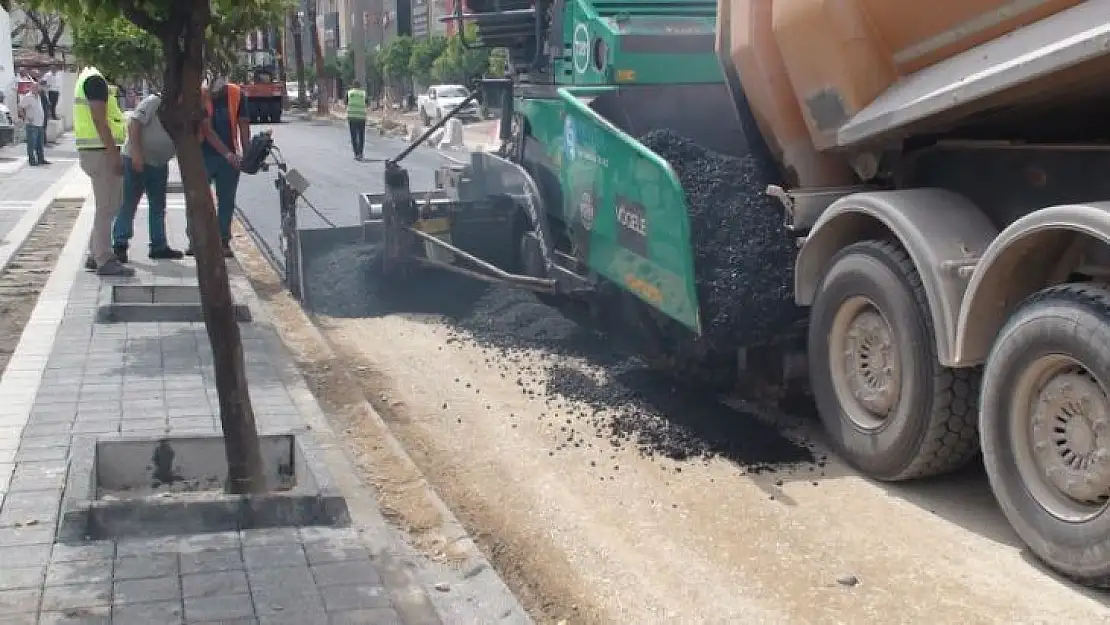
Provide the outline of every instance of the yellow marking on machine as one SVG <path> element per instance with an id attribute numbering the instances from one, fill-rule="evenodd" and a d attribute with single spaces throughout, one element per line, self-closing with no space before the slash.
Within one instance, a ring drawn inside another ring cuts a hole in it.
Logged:
<path id="1" fill-rule="evenodd" d="M 629 69 L 620 69 L 616 71 L 616 82 L 634 82 L 636 79 L 636 71 Z"/>
<path id="2" fill-rule="evenodd" d="M 655 286 L 639 278 L 632 274 L 626 274 L 624 278 L 626 286 L 631 290 L 650 302 L 656 304 L 661 304 L 664 299 L 662 292 Z"/>
<path id="3" fill-rule="evenodd" d="M 450 228 L 450 222 L 448 217 L 421 219 L 414 226 L 414 228 L 423 232 L 434 235 L 449 232 Z"/>

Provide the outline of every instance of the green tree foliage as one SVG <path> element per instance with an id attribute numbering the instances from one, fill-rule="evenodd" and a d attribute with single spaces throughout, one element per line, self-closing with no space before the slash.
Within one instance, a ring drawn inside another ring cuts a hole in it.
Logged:
<path id="1" fill-rule="evenodd" d="M 375 50 L 367 49 L 366 56 L 367 83 L 364 87 L 369 97 L 373 99 L 380 96 L 383 85 L 383 74 L 379 60 L 380 56 Z M 355 65 L 354 52 L 353 48 L 348 48 L 344 55 L 340 60 L 340 74 L 346 85 L 352 84 L 355 78 Z"/>
<path id="2" fill-rule="evenodd" d="M 381 56 L 380 65 L 383 72 L 390 81 L 399 82 L 411 78 L 410 65 L 414 44 L 410 36 L 402 36 L 395 39 L 385 47 Z"/>
<path id="3" fill-rule="evenodd" d="M 438 82 L 449 83 L 469 84 L 473 79 L 481 77 L 489 71 L 490 60 L 490 50 L 485 48 L 467 48 L 461 36 L 451 37 L 442 55 L 437 58 L 432 66 L 432 78 Z M 471 23 L 465 30 L 465 43 L 473 46 L 477 39 L 477 26 Z"/>
<path id="4" fill-rule="evenodd" d="M 409 62 L 409 70 L 413 78 L 419 83 L 426 84 L 432 80 L 432 69 L 435 62 L 445 51 L 449 41 L 443 37 L 436 36 L 418 42 L 414 44 Z"/>
<path id="5" fill-rule="evenodd" d="M 133 21 L 118 12 L 113 18 L 99 12 L 72 16 L 75 55 L 116 78 L 131 77 L 146 79 L 159 86 L 164 65 L 161 40 L 157 36 L 136 26 Z M 242 49 L 244 34 L 253 30 L 280 25 L 284 12 L 295 0 L 256 0 L 241 2 L 216 0 L 213 4 L 212 19 L 206 30 L 204 51 L 206 69 L 213 72 L 235 75 L 239 62 L 238 53 Z M 87 0 L 62 0 L 54 2 L 44 0 L 43 4 L 54 4 L 65 10 L 72 4 L 82 4 Z M 95 1 L 91 4 L 113 4 Z"/>
<path id="6" fill-rule="evenodd" d="M 206 33 L 205 59 L 211 71 L 227 74 L 239 63 L 239 51 L 244 47 L 244 35 L 252 30 L 282 27 L 285 13 L 295 4 L 295 0 L 249 0 L 245 1 L 225 0 L 212 0 L 213 8 L 213 16 Z"/>
<path id="7" fill-rule="evenodd" d="M 73 25 L 73 53 L 84 62 L 94 65 L 111 78 L 118 80 L 125 78 L 138 78 L 147 80 L 157 86 L 161 86 L 164 63 L 164 57 L 161 42 L 151 34 L 138 28 L 131 22 L 121 17 L 109 19 L 79 19 Z"/>
<path id="8" fill-rule="evenodd" d="M 497 48 L 490 51 L 488 63 L 488 76 L 496 78 L 500 78 L 504 76 L 508 70 L 508 63 L 509 59 L 508 52 L 505 48 Z"/>
<path id="9" fill-rule="evenodd" d="M 328 51 L 324 60 L 324 74 L 326 78 L 333 79 L 341 75 L 341 71 L 340 62 L 336 54 L 332 51 Z"/>

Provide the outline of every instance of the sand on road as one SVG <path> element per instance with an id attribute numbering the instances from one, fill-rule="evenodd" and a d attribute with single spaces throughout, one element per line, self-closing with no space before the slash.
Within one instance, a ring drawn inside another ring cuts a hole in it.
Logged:
<path id="1" fill-rule="evenodd" d="M 811 420 L 719 407 L 710 414 L 704 397 L 671 402 L 650 417 L 617 404 L 605 409 L 590 403 L 590 380 L 603 394 L 637 379 L 635 367 L 614 358 L 598 363 L 586 336 L 531 297 L 496 289 L 450 291 L 432 286 L 424 304 L 438 300 L 453 312 L 445 319 L 432 305 L 345 312 L 345 317 L 320 315 L 316 321 L 338 358 L 317 369 L 342 372 L 373 403 L 419 467 L 421 475 L 404 474 L 375 448 L 372 434 L 358 432 L 365 419 L 347 414 L 347 441 L 369 480 L 377 482 L 393 520 L 419 538 L 433 532 L 435 511 L 425 505 L 405 505 L 400 494 L 425 478 L 459 518 L 540 622 L 597 623 L 1110 623 L 1107 597 L 1069 584 L 1032 562 L 997 510 L 978 467 L 938 480 L 890 486 L 863 479 L 823 452 Z M 767 418 L 784 424 L 791 437 L 810 442 L 786 462 L 760 456 L 760 446 L 720 443 L 722 431 L 734 437 L 749 428 L 764 438 Z M 282 333 L 300 353 L 302 367 L 313 368 L 305 337 L 289 331 L 304 319 L 288 296 L 271 287 L 266 300 L 281 303 Z M 669 392 L 657 382 L 621 396 L 630 404 Z M 516 348 L 496 339 L 498 332 L 530 334 Z M 315 389 L 326 396 L 331 378 L 319 373 Z M 443 555 L 442 540 L 422 545 Z M 655 419 L 649 428 L 635 425 L 635 419 Z M 247 274 L 259 280 L 257 260 Z M 562 383 L 575 372 L 581 379 L 573 384 Z M 721 431 L 704 430 L 707 418 Z M 705 446 L 687 439 L 705 436 Z"/>

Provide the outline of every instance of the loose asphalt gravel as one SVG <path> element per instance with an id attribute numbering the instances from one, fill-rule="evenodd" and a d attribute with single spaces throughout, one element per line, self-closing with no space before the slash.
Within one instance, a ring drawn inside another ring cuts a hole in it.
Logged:
<path id="1" fill-rule="evenodd" d="M 382 289 L 375 275 L 376 247 L 367 245 L 350 245 L 328 251 L 306 265 L 307 293 L 316 313 L 336 317 L 369 317 L 390 314 L 436 313 L 452 328 L 452 341 L 468 342 L 487 350 L 486 365 L 501 372 L 501 378 L 515 382 L 523 395 L 543 398 L 548 407 L 538 418 L 558 421 L 564 440 L 554 452 L 566 447 L 635 447 L 645 456 L 679 460 L 724 457 L 749 473 L 785 470 L 815 472 L 825 463 L 806 443 L 793 441 L 764 417 L 734 409 L 696 389 L 677 386 L 670 378 L 645 366 L 637 357 L 614 348 L 602 333 L 574 321 L 528 292 L 498 286 L 490 287 L 451 275 L 428 271 L 418 273 L 402 287 Z"/>

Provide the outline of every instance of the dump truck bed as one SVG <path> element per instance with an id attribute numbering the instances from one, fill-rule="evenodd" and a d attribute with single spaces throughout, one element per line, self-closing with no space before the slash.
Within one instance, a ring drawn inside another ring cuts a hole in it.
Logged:
<path id="1" fill-rule="evenodd" d="M 849 184 L 853 178 L 842 154 L 883 146 L 912 135 L 942 133 L 973 124 L 985 115 L 1082 94 L 1087 98 L 1104 83 L 1110 64 L 1110 0 L 968 0 L 958 3 L 909 3 L 898 0 L 720 0 L 717 45 L 731 89 L 745 94 L 764 135 L 795 184 L 802 186 L 831 186 Z"/>

